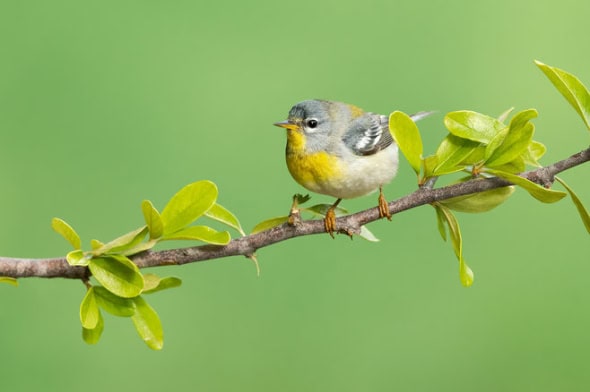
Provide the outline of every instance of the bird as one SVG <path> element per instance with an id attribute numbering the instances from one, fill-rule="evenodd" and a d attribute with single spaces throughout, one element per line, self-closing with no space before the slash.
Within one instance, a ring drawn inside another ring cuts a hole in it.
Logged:
<path id="1" fill-rule="evenodd" d="M 297 183 L 310 191 L 336 198 L 336 200 L 326 212 L 324 222 L 325 231 L 333 238 L 336 227 L 335 209 L 342 200 L 360 197 L 379 190 L 378 205 L 380 218 L 392 219 L 382 188 L 396 176 L 399 162 L 399 149 L 389 130 L 389 116 L 364 111 L 357 106 L 341 102 L 318 99 L 312 99 L 297 103 L 289 111 L 287 120 L 274 123 L 274 125 L 286 129 L 287 139 L 285 154 L 288 170 Z M 416 122 L 433 112 L 418 112 L 410 117 Z"/>

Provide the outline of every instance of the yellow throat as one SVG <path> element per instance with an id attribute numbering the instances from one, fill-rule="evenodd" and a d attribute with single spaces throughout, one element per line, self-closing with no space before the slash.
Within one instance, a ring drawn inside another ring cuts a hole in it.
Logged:
<path id="1" fill-rule="evenodd" d="M 300 184 L 306 188 L 314 192 L 323 193 L 323 187 L 333 181 L 337 181 L 341 176 L 341 172 L 338 158 L 330 155 L 324 151 L 312 153 L 307 153 L 305 149 L 305 138 L 300 130 L 288 129 L 287 135 L 286 161 L 289 170 L 294 179 Z"/>

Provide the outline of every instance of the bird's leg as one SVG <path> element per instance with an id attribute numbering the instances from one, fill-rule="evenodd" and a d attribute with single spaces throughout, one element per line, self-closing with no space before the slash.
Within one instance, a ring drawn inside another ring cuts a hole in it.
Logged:
<path id="1" fill-rule="evenodd" d="M 338 198 L 336 201 L 327 211 L 325 215 L 324 223 L 326 232 L 329 233 L 332 238 L 334 238 L 334 231 L 336 231 L 336 216 L 334 211 L 342 199 Z"/>
<path id="2" fill-rule="evenodd" d="M 391 221 L 391 213 L 390 213 L 387 201 L 384 196 L 382 191 L 382 187 L 380 187 L 379 190 L 379 196 L 378 200 L 379 214 L 381 218 L 386 217 L 387 217 L 387 219 Z"/>

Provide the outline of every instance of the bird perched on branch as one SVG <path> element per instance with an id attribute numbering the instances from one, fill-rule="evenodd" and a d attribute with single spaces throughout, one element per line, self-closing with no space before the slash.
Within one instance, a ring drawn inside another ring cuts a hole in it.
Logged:
<path id="1" fill-rule="evenodd" d="M 380 216 L 391 219 L 387 202 L 382 191 L 382 186 L 390 182 L 397 173 L 399 155 L 398 147 L 389 131 L 388 116 L 367 112 L 355 106 L 345 103 L 323 100 L 307 100 L 294 105 L 288 115 L 288 119 L 274 124 L 287 130 L 286 162 L 292 176 L 298 183 L 310 191 L 335 197 L 336 201 L 327 211 L 324 222 L 326 231 L 332 236 L 336 230 L 335 209 L 342 199 L 355 198 L 379 190 L 378 204 Z M 414 122 L 427 116 L 432 112 L 421 112 L 411 116 Z"/>

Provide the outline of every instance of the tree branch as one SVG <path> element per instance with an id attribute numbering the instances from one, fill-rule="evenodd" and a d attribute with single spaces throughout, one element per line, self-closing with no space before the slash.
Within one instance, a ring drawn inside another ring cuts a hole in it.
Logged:
<path id="1" fill-rule="evenodd" d="M 130 258 L 141 268 L 169 265 L 178 265 L 238 255 L 252 256 L 256 250 L 291 238 L 314 234 L 325 233 L 323 220 L 309 220 L 300 222 L 293 226 L 286 223 L 263 232 L 234 239 L 228 244 L 224 246 L 207 245 L 160 251 L 145 251 Z M 487 179 L 476 179 L 452 185 L 434 189 L 423 187 L 408 195 L 389 203 L 390 212 L 394 214 L 423 205 L 459 196 L 481 192 L 511 185 L 511 183 L 499 178 L 489 178 Z M 65 258 L 37 259 L 29 259 L 0 257 L 0 276 L 19 278 L 29 277 L 87 279 L 90 275 L 87 268 L 70 266 Z M 556 174 L 590 161 L 590 147 L 568 158 L 545 167 L 523 173 L 521 176 L 548 188 L 552 185 Z M 377 207 L 336 219 L 337 228 L 340 233 L 359 233 L 361 226 L 380 219 Z"/>

